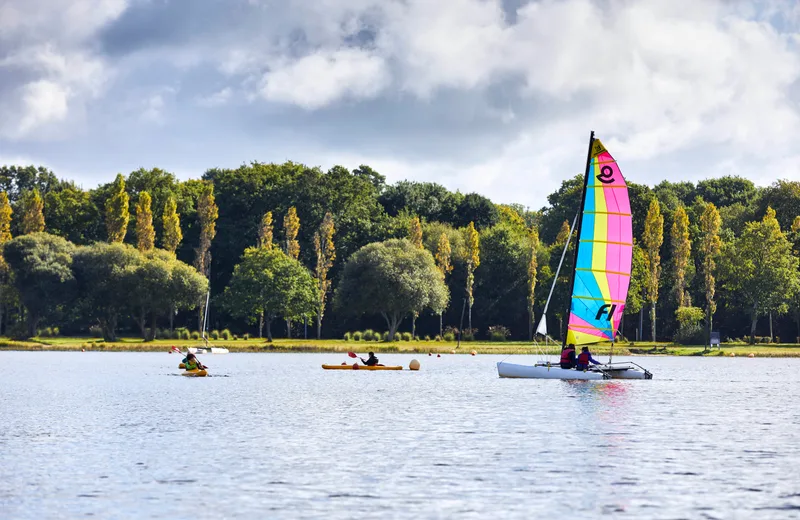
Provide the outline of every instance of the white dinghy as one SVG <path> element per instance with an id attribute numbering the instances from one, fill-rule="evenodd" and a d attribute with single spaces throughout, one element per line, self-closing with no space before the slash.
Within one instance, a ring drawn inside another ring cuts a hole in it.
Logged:
<path id="1" fill-rule="evenodd" d="M 613 347 L 618 328 L 621 322 L 629 288 L 633 246 L 631 210 L 627 186 L 617 163 L 599 140 L 591 132 L 580 206 L 573 222 L 536 333 L 547 338 L 546 314 L 567 249 L 577 224 L 575 253 L 571 277 L 569 316 L 565 338 L 562 348 L 568 344 L 578 346 L 610 341 Z M 504 378 L 561 379 L 570 380 L 635 379 L 651 379 L 653 374 L 633 362 L 611 363 L 611 355 L 607 364 L 592 365 L 585 359 L 586 369 L 562 368 L 560 364 L 544 360 L 529 366 L 503 362 L 497 363 L 498 375 Z"/>
<path id="2" fill-rule="evenodd" d="M 207 294 L 206 304 L 203 320 L 202 339 L 204 343 L 204 347 L 189 347 L 188 351 L 195 354 L 228 354 L 229 350 L 226 348 L 209 346 L 209 343 L 207 335 L 207 325 L 209 309 L 210 291 Z"/>

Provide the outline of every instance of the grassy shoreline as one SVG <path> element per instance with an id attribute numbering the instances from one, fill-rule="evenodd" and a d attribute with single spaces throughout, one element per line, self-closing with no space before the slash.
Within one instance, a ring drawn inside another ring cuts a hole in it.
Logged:
<path id="1" fill-rule="evenodd" d="M 269 343 L 261 339 L 218 341 L 211 341 L 212 346 L 228 348 L 232 352 L 249 352 L 272 353 L 285 352 L 332 353 L 353 351 L 363 353 L 369 351 L 380 353 L 442 353 L 470 354 L 473 350 L 478 354 L 536 354 L 543 351 L 554 354 L 561 349 L 559 345 L 538 348 L 527 342 L 486 342 L 482 341 L 464 342 L 458 348 L 456 342 L 419 341 L 375 342 L 335 340 L 289 339 L 281 338 Z M 173 345 L 182 349 L 202 345 L 199 340 L 159 340 L 145 342 L 138 338 L 121 338 L 118 342 L 108 343 L 96 338 L 76 337 L 58 337 L 54 338 L 33 338 L 22 342 L 0 337 L 0 351 L 82 351 L 133 352 L 167 352 Z M 768 344 L 751 346 L 746 344 L 724 344 L 721 349 L 705 350 L 703 346 L 686 346 L 667 343 L 640 342 L 633 344 L 618 344 L 614 346 L 614 355 L 646 356 L 650 355 L 673 356 L 729 356 L 778 357 L 783 358 L 800 357 L 800 344 Z M 592 345 L 592 352 L 597 355 L 609 355 L 610 344 Z"/>

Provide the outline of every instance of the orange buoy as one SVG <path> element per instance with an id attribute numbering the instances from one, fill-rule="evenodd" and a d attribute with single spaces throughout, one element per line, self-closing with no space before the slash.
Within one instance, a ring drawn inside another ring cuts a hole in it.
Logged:
<path id="1" fill-rule="evenodd" d="M 749 358 L 753 358 L 755 357 L 754 353 L 750 353 L 748 356 Z"/>
<path id="2" fill-rule="evenodd" d="M 474 350 L 472 350 L 471 353 L 472 356 L 474 356 L 478 353 Z"/>
<path id="3" fill-rule="evenodd" d="M 450 354 L 451 353 L 452 354 L 456 354 L 456 351 L 455 350 L 451 350 Z"/>
<path id="4" fill-rule="evenodd" d="M 736 357 L 735 353 L 731 352 L 733 353 L 730 353 L 730 357 Z"/>
<path id="5" fill-rule="evenodd" d="M 413 371 L 419 370 L 420 366 L 420 364 L 418 360 L 414 359 L 412 359 L 409 365 L 409 369 Z"/>

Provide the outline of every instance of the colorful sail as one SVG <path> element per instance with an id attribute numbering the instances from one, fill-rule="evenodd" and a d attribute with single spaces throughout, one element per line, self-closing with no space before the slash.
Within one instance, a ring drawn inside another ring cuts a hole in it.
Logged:
<path id="1" fill-rule="evenodd" d="M 632 253 L 632 223 L 629 196 L 626 183 L 616 162 L 598 139 L 592 141 L 580 227 L 567 336 L 567 343 L 578 345 L 613 340 L 623 315 L 630 280 Z"/>

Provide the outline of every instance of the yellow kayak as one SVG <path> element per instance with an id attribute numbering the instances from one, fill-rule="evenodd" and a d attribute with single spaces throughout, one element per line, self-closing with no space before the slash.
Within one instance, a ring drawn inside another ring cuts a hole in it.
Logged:
<path id="1" fill-rule="evenodd" d="M 194 377 L 203 377 L 207 376 L 207 371 L 205 370 L 193 369 L 195 370 L 187 370 L 182 373 L 183 376 Z"/>
<path id="2" fill-rule="evenodd" d="M 338 365 L 329 365 L 323 364 L 322 368 L 326 370 L 365 370 L 369 371 L 384 370 L 403 370 L 402 366 L 369 366 L 356 364 L 350 365 L 346 364 Z"/>
<path id="3" fill-rule="evenodd" d="M 178 368 L 181 369 L 185 369 L 185 363 L 179 363 Z"/>

